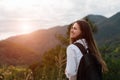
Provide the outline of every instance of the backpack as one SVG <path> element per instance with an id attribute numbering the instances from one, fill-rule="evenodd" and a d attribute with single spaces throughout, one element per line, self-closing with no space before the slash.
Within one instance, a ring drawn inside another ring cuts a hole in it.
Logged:
<path id="1" fill-rule="evenodd" d="M 77 80 L 103 80 L 102 77 L 102 67 L 100 63 L 98 61 L 94 55 L 90 54 L 90 50 L 89 49 L 85 49 L 83 45 L 79 43 L 74 43 L 74 45 L 76 45 L 81 51 L 83 55 L 81 59 L 78 67 L 77 76 Z"/>

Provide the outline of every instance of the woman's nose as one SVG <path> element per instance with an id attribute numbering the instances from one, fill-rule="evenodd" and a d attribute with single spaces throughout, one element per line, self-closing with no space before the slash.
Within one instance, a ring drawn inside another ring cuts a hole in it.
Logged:
<path id="1" fill-rule="evenodd" d="M 71 29 L 70 32 L 73 32 L 75 30 Z"/>

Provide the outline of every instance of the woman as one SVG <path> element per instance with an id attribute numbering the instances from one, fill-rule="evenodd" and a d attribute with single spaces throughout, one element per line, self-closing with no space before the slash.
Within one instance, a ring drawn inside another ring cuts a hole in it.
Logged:
<path id="1" fill-rule="evenodd" d="M 92 31 L 89 25 L 86 21 L 77 21 L 73 23 L 70 29 L 70 44 L 67 48 L 67 62 L 66 66 L 65 73 L 68 79 L 69 77 L 69 80 L 76 80 L 76 78 L 78 67 L 80 61 L 82 56 L 83 56 L 81 52 L 78 47 L 73 44 L 74 43 L 81 43 L 86 49 L 89 48 L 90 52 L 94 53 L 96 54 L 93 54 L 98 60 L 100 63 L 102 67 L 102 71 L 105 72 L 103 71 L 107 71 L 107 67 L 103 59 L 102 58 L 100 53 L 96 45 L 95 41 L 93 37 Z"/>

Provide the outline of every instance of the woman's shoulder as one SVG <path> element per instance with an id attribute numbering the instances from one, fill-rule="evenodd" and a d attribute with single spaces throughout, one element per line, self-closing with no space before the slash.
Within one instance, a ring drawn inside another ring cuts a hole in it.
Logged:
<path id="1" fill-rule="evenodd" d="M 77 46 L 73 44 L 70 44 L 67 48 L 67 49 L 71 49 L 76 50 L 77 48 Z"/>
<path id="2" fill-rule="evenodd" d="M 70 44 L 67 48 L 67 55 L 72 56 L 78 57 L 78 62 L 80 58 L 81 58 L 82 54 L 80 49 L 74 44 Z"/>
<path id="3" fill-rule="evenodd" d="M 67 56 L 72 56 L 76 57 L 76 56 L 79 52 L 79 50 L 74 44 L 70 44 L 67 48 Z"/>

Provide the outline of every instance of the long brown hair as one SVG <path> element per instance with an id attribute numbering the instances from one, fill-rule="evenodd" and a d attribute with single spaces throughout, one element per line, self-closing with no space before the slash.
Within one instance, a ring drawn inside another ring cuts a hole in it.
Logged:
<path id="1" fill-rule="evenodd" d="M 74 23 L 77 23 L 79 25 L 81 32 L 82 30 L 82 35 L 78 36 L 80 38 L 84 38 L 86 41 L 89 49 L 92 55 L 93 53 L 94 57 L 95 55 L 96 57 L 102 66 L 102 71 L 104 72 L 108 71 L 108 70 L 107 66 L 105 62 L 102 58 L 101 54 L 97 46 L 94 38 L 93 35 L 91 28 L 88 22 L 84 21 L 80 20 L 82 21 L 78 20 L 80 21 L 77 21 L 72 24 L 71 23 L 71 27 Z M 71 44 L 72 43 L 77 40 L 71 40 Z M 77 39 L 78 39 L 78 38 L 77 37 Z"/>

